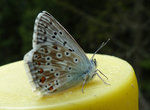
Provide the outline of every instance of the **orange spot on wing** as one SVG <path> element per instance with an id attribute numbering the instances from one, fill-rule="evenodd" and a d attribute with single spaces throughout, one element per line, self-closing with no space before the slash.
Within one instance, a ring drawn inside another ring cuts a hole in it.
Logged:
<path id="1" fill-rule="evenodd" d="M 41 65 L 40 61 L 39 63 L 38 61 L 38 65 Z"/>
<path id="2" fill-rule="evenodd" d="M 41 67 L 39 71 L 41 73 L 43 73 L 43 69 Z"/>
<path id="3" fill-rule="evenodd" d="M 41 58 L 40 54 L 38 57 L 39 58 Z"/>
<path id="4" fill-rule="evenodd" d="M 58 48 L 58 47 L 54 45 L 53 48 L 57 50 Z"/>
<path id="5" fill-rule="evenodd" d="M 53 86 L 52 86 L 48 88 L 49 90 L 53 90 Z"/>
<path id="6" fill-rule="evenodd" d="M 47 78 L 43 77 L 39 80 L 43 83 L 44 83 L 46 79 Z"/>

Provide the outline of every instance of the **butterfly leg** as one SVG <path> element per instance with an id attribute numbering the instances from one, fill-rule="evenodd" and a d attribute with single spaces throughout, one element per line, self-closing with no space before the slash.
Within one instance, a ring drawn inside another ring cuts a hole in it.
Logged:
<path id="1" fill-rule="evenodd" d="M 98 69 L 97 68 L 95 72 L 97 72 L 97 71 L 101 74 L 106 78 L 107 78 L 108 81 L 108 77 L 104 74 Z"/>
<path id="2" fill-rule="evenodd" d="M 110 84 L 103 80 L 99 74 L 98 75 L 97 71 L 107 78 L 108 79 L 100 70 L 96 69 L 95 73 L 96 73 L 98 77 L 102 80 L 104 84 L 110 85 Z"/>
<path id="3" fill-rule="evenodd" d="M 86 85 L 87 78 L 88 80 L 88 75 L 86 75 L 83 82 L 82 87 L 82 93 L 84 93 L 84 88 L 83 90 L 85 83 Z"/>
<path id="4" fill-rule="evenodd" d="M 84 93 L 84 89 L 83 89 L 86 82 L 86 80 L 83 81 L 82 89 L 82 93 Z"/>

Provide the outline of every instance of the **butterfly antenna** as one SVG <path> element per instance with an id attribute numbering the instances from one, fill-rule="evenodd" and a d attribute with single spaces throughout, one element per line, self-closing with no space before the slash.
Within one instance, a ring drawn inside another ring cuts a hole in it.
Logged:
<path id="1" fill-rule="evenodd" d="M 93 59 L 97 52 L 107 44 L 110 39 L 110 38 L 105 42 L 103 42 L 100 46 L 95 52 L 91 58 L 92 59 Z"/>

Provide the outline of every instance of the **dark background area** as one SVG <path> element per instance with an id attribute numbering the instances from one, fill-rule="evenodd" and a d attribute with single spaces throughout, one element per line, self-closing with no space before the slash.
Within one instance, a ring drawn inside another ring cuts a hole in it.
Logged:
<path id="1" fill-rule="evenodd" d="M 109 38 L 111 39 L 109 43 L 102 49 L 98 53 L 106 54 L 116 56 L 121 58 L 129 62 L 133 67 L 136 73 L 139 85 L 140 96 L 140 110 L 150 110 L 150 1 L 148 0 L 99 0 L 62 0 L 17 0 L 19 1 L 11 0 L 0 0 L 0 64 L 1 66 L 5 64 L 23 59 L 24 54 L 28 52 L 32 47 L 32 35 L 33 31 L 34 21 L 38 13 L 45 10 L 52 14 L 69 32 L 76 40 L 79 44 L 85 51 L 85 52 L 92 53 L 99 47 L 101 43 Z"/>

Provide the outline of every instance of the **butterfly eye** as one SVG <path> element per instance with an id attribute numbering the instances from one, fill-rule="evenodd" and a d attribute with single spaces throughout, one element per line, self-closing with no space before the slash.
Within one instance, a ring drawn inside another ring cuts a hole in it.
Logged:
<path id="1" fill-rule="evenodd" d="M 38 55 L 36 53 L 34 56 L 34 59 L 37 59 L 38 57 Z"/>
<path id="2" fill-rule="evenodd" d="M 54 35 L 52 37 L 53 39 L 56 38 Z"/>
<path id="3" fill-rule="evenodd" d="M 54 75 L 56 76 L 54 77 L 59 77 L 60 75 L 59 71 L 58 73 L 57 71 Z"/>
<path id="4" fill-rule="evenodd" d="M 51 68 L 50 71 L 52 73 L 56 70 L 53 68 Z"/>
<path id="5" fill-rule="evenodd" d="M 50 56 L 46 56 L 45 59 L 46 61 L 50 61 L 51 59 L 51 57 Z"/>
<path id="6" fill-rule="evenodd" d="M 57 53 L 56 56 L 58 58 L 62 58 L 62 54 L 61 53 Z"/>
<path id="7" fill-rule="evenodd" d="M 46 86 L 45 84 L 45 88 L 48 88 L 47 84 Z"/>
<path id="8" fill-rule="evenodd" d="M 59 84 L 57 81 L 56 85 L 58 86 Z"/>
<path id="9" fill-rule="evenodd" d="M 70 65 L 68 68 L 68 71 L 71 71 L 72 69 L 72 67 Z"/>
<path id="10" fill-rule="evenodd" d="M 58 86 L 59 84 L 59 80 L 55 80 L 54 83 L 54 84 Z"/>
<path id="11" fill-rule="evenodd" d="M 65 46 L 67 43 L 65 40 L 63 44 Z"/>
<path id="12" fill-rule="evenodd" d="M 97 63 L 95 58 L 94 61 L 95 66 L 97 66 Z"/>
<path id="13" fill-rule="evenodd" d="M 74 59 L 74 63 L 78 63 L 78 58 L 75 57 Z"/>
<path id="14" fill-rule="evenodd" d="M 52 25 L 52 22 L 50 22 L 50 25 Z"/>
<path id="15" fill-rule="evenodd" d="M 54 35 L 57 35 L 57 32 L 54 32 Z"/>
<path id="16" fill-rule="evenodd" d="M 69 74 L 68 73 L 67 78 L 71 78 L 71 75 Z"/>
<path id="17" fill-rule="evenodd" d="M 46 62 L 46 65 L 50 65 L 50 63 L 48 62 Z"/>
<path id="18" fill-rule="evenodd" d="M 70 52 L 68 51 L 66 51 L 65 54 L 66 56 L 70 56 Z"/>
<path id="19" fill-rule="evenodd" d="M 58 32 L 61 34 L 62 36 L 62 32 Z"/>

